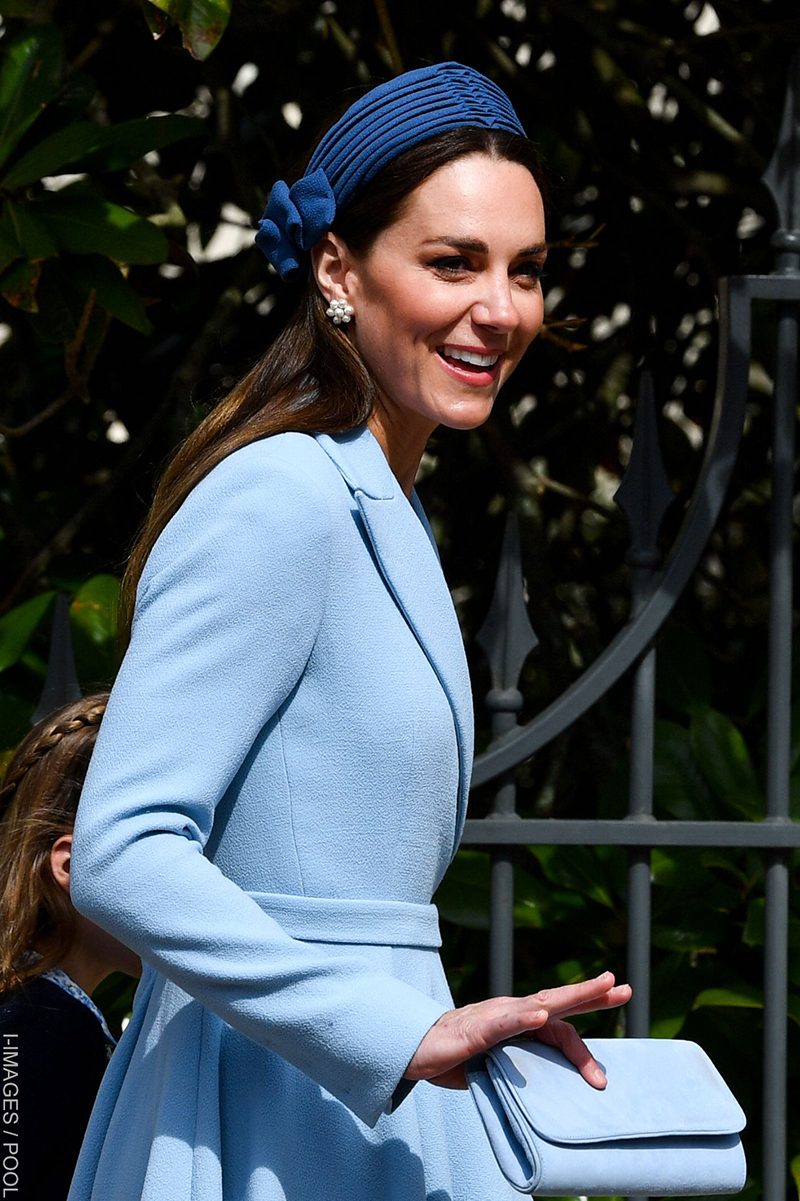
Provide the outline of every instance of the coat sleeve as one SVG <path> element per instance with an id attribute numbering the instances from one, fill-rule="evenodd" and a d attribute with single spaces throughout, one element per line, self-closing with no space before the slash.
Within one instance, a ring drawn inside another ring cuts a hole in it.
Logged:
<path id="1" fill-rule="evenodd" d="M 391 1106 L 391 1097 L 421 1039 L 446 1007 L 358 957 L 330 957 L 322 947 L 293 940 L 240 888 L 203 855 L 217 804 L 245 759 L 258 733 L 294 689 L 311 654 L 326 600 L 331 518 L 319 485 L 253 444 L 224 459 L 192 492 L 153 547 L 140 582 L 131 641 L 115 682 L 81 797 L 73 847 L 72 899 L 79 911 L 139 953 L 142 958 L 232 1026 L 284 1058 L 328 1090 L 370 1126 Z"/>

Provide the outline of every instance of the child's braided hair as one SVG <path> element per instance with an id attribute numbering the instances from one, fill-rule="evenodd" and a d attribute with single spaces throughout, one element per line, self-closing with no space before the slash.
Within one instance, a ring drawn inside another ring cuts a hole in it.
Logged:
<path id="1" fill-rule="evenodd" d="M 55 965 L 68 951 L 74 937 L 76 915 L 65 892 L 57 885 L 50 868 L 50 850 L 60 835 L 72 833 L 80 793 L 107 700 L 107 693 L 97 693 L 62 706 L 34 727 L 21 742 L 7 768 L 0 787 L 0 997 L 26 979 Z"/>

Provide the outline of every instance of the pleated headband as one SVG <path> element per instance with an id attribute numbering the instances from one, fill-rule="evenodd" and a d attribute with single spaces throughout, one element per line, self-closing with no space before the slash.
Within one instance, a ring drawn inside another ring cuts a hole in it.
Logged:
<path id="1" fill-rule="evenodd" d="M 401 153 L 435 135 L 455 128 L 474 127 L 497 129 L 524 136 L 524 130 L 508 97 L 497 85 L 476 70 L 452 61 L 407 72 L 374 88 L 354 102 L 323 137 L 312 156 L 305 173 L 290 189 L 283 180 L 273 185 L 255 242 L 284 279 L 295 271 L 309 269 L 308 252 L 333 224 L 337 212 L 347 207 L 359 189 Z"/>

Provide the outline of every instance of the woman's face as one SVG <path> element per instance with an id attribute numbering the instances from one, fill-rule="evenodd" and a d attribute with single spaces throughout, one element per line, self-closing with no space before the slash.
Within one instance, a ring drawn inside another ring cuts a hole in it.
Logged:
<path id="1" fill-rule="evenodd" d="M 356 311 L 350 328 L 353 340 L 377 379 L 387 420 L 425 438 L 438 425 L 464 429 L 477 427 L 489 416 L 495 397 L 542 326 L 543 304 L 540 276 L 546 254 L 543 205 L 538 186 L 526 167 L 477 152 L 440 168 L 411 194 L 400 217 L 378 236 L 365 256 L 353 259 L 342 281 L 346 298 Z"/>

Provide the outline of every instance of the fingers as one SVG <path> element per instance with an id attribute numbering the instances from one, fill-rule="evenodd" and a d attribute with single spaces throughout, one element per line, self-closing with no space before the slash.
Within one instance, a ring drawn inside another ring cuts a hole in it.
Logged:
<path id="1" fill-rule="evenodd" d="M 615 1008 L 625 1004 L 631 999 L 632 991 L 628 984 L 613 987 L 604 997 L 565 1008 L 558 1011 L 560 1017 L 572 1016 L 582 1013 L 592 1012 L 604 1009 Z"/>
<path id="2" fill-rule="evenodd" d="M 557 1019 L 552 1019 L 547 1025 L 536 1033 L 537 1040 L 560 1049 L 570 1062 L 574 1064 L 586 1081 L 595 1088 L 602 1089 L 606 1087 L 607 1078 L 588 1048 L 572 1025 Z"/>
<path id="3" fill-rule="evenodd" d="M 431 1028 L 422 1040 L 405 1073 L 409 1079 L 432 1079 L 443 1075 L 472 1057 L 509 1038 L 541 1028 L 551 1019 L 548 1011 L 538 1004 L 535 998 L 498 998 L 448 1011 Z"/>
<path id="4" fill-rule="evenodd" d="M 538 1002 L 540 1007 L 546 1009 L 551 1016 L 561 1016 L 566 1013 L 573 1012 L 579 1007 L 584 1012 L 606 1006 L 606 998 L 614 992 L 615 980 L 612 972 L 605 972 L 596 978 L 541 991 L 526 999 Z"/>
<path id="5" fill-rule="evenodd" d="M 510 1038 L 538 1032 L 544 1041 L 561 1048 L 589 1083 L 597 1087 L 605 1087 L 605 1078 L 583 1042 L 572 1027 L 560 1020 L 566 1016 L 619 1006 L 629 999 L 631 991 L 628 985 L 616 986 L 612 973 L 606 972 L 594 979 L 547 990 L 522 998 L 502 997 L 448 1011 L 431 1028 L 422 1040 L 405 1073 L 406 1078 L 430 1080 L 444 1087 L 464 1087 L 463 1064 L 469 1059 Z"/>
<path id="6" fill-rule="evenodd" d="M 547 1009 L 539 1005 L 536 998 L 497 998 L 467 1008 L 467 1023 L 464 1029 L 464 1036 L 469 1056 L 482 1053 L 498 1043 L 526 1032 L 538 1030 L 551 1019 Z"/>

